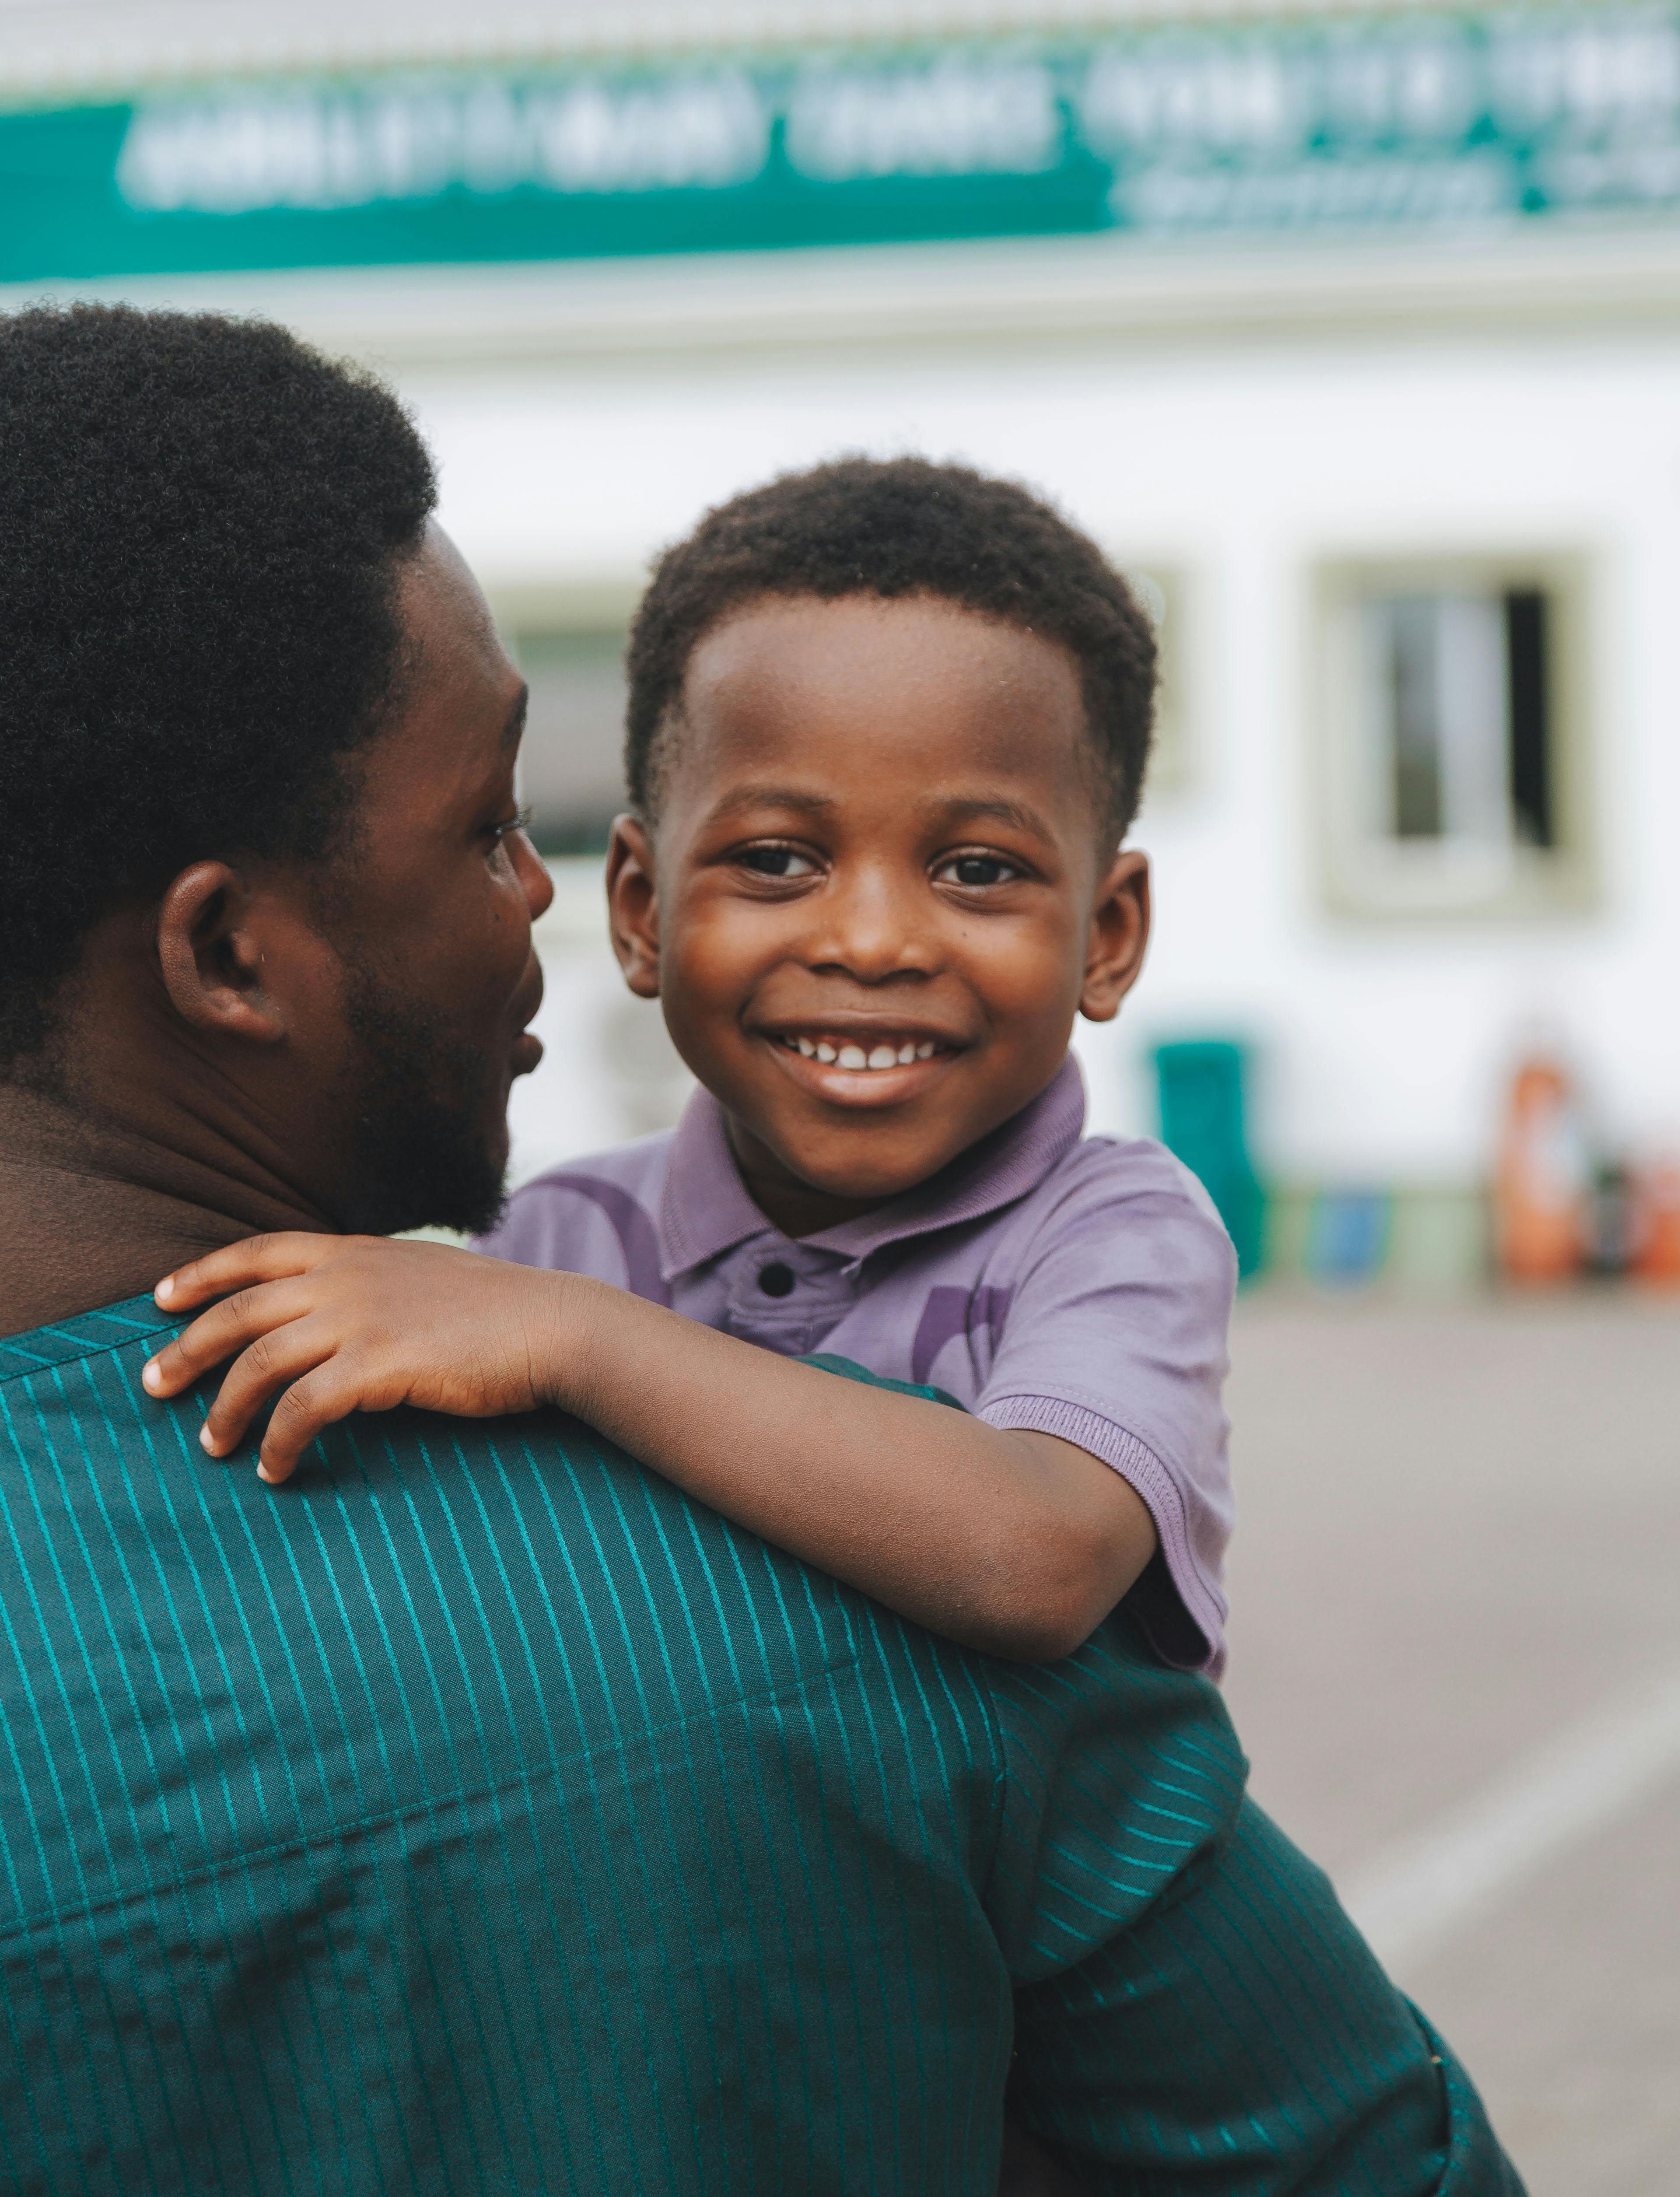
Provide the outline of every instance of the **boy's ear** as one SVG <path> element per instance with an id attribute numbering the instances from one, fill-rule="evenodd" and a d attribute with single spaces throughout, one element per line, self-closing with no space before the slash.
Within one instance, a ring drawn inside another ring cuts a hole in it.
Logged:
<path id="1" fill-rule="evenodd" d="M 657 999 L 660 987 L 657 890 L 652 842 L 643 824 L 631 814 L 618 815 L 612 826 L 606 866 L 606 882 L 610 934 L 627 985 L 639 998 Z"/>
<path id="2" fill-rule="evenodd" d="M 1148 856 L 1138 850 L 1118 852 L 1098 882 L 1091 921 L 1080 1012 L 1093 1023 L 1112 1019 L 1140 971 L 1148 942 L 1150 923 L 1150 883 Z"/>

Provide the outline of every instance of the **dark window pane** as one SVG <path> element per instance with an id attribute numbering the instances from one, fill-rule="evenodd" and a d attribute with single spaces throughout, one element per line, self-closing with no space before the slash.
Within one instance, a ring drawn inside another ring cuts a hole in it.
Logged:
<path id="1" fill-rule="evenodd" d="M 1394 835 L 1401 838 L 1439 838 L 1443 829 L 1440 741 L 1434 598 L 1399 598 L 1385 606 L 1388 618 L 1388 701 L 1391 712 Z"/>
<path id="2" fill-rule="evenodd" d="M 1509 759 L 1511 802 L 1518 837 L 1529 845 L 1549 849 L 1555 844 L 1547 677 L 1547 600 L 1538 590 L 1506 594 L 1503 600 L 1510 719 Z"/>

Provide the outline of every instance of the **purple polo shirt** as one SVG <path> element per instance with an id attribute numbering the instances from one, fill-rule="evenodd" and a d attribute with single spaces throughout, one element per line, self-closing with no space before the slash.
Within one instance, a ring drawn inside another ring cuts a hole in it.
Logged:
<path id="1" fill-rule="evenodd" d="M 1221 1392 L 1236 1262 L 1230 1241 L 1200 1183 L 1156 1143 L 1082 1137 L 1086 1096 L 1071 1057 L 1040 1097 L 926 1183 L 865 1216 L 794 1241 L 781 1235 L 752 1202 L 733 1162 L 721 1108 L 706 1092 L 695 1093 L 676 1130 L 553 1169 L 518 1191 L 500 1227 L 478 1248 L 519 1263 L 588 1274 L 783 1354 L 837 1354 L 879 1376 L 942 1387 L 988 1424 L 1045 1431 L 1085 1448 L 1128 1479 L 1152 1511 L 1162 1553 L 1133 1591 L 1138 1612 L 1165 1661 L 1218 1672 L 1223 1663 L 1221 1565 L 1232 1516 Z"/>

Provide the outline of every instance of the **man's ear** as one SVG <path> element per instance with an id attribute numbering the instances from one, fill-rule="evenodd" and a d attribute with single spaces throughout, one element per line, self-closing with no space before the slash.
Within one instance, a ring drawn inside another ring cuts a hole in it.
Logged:
<path id="1" fill-rule="evenodd" d="M 1092 916 L 1080 1012 L 1094 1023 L 1112 1019 L 1140 971 L 1148 942 L 1150 923 L 1150 884 L 1148 856 L 1130 849 L 1116 855 L 1098 883 Z"/>
<path id="2" fill-rule="evenodd" d="M 265 1045 L 276 1043 L 286 1035 L 286 1021 L 264 983 L 264 959 L 249 885 L 238 872 L 220 862 L 196 863 L 177 877 L 163 896 L 158 915 L 156 939 L 159 969 L 169 1000 L 182 1018 L 195 1029 Z"/>
<path id="3" fill-rule="evenodd" d="M 660 966 L 657 886 L 652 841 L 643 823 L 629 813 L 614 820 L 605 869 L 610 931 L 613 947 L 629 988 L 640 998 L 654 999 L 660 994 Z"/>

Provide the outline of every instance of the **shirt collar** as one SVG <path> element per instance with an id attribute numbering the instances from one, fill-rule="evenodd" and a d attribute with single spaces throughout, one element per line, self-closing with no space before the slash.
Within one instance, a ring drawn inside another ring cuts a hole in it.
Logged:
<path id="1" fill-rule="evenodd" d="M 660 1205 L 659 1225 L 663 1276 L 668 1281 L 773 1226 L 752 1200 L 739 1176 L 727 1140 L 723 1110 L 710 1093 L 700 1087 L 692 1093 L 673 1136 Z"/>
<path id="2" fill-rule="evenodd" d="M 1017 1201 L 1038 1185 L 1079 1139 L 1085 1120 L 1086 1096 L 1079 1067 L 1070 1053 L 1049 1086 L 1039 1097 L 928 1180 L 873 1212 L 801 1240 L 810 1247 L 839 1252 L 850 1265 L 891 1243 L 979 1218 Z M 700 1088 L 692 1093 L 673 1138 L 660 1210 L 662 1271 L 667 1281 L 773 1227 L 743 1185 L 729 1146 L 722 1110 L 710 1093 Z"/>

